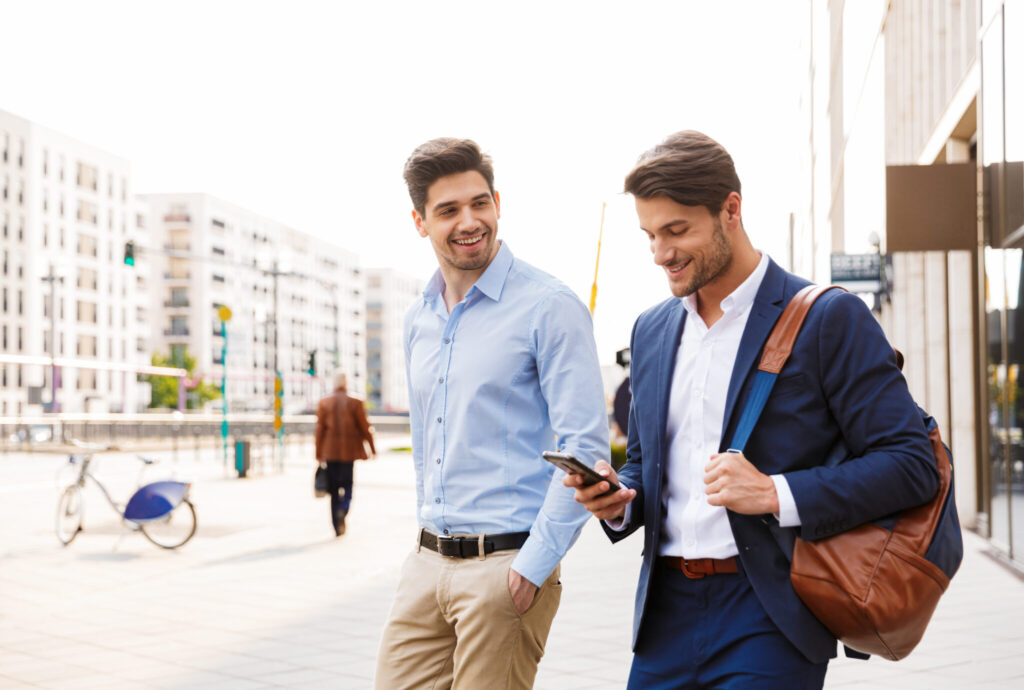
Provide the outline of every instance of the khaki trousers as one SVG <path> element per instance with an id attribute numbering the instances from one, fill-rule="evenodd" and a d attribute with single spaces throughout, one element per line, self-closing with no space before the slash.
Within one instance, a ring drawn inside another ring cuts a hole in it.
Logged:
<path id="1" fill-rule="evenodd" d="M 419 547 L 403 564 L 398 590 L 383 635 L 377 661 L 375 684 L 376 690 L 421 689 L 438 690 L 452 688 L 458 690 L 527 689 L 532 687 L 549 631 L 560 601 L 561 588 L 558 566 L 538 591 L 530 608 L 521 616 L 516 612 L 508 586 L 508 573 L 517 550 L 498 551 L 481 558 L 449 558 Z"/>

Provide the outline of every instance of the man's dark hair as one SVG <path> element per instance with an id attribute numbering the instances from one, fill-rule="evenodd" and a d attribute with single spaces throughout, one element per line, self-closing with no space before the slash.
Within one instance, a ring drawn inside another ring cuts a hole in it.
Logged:
<path id="1" fill-rule="evenodd" d="M 429 141 L 416 148 L 405 163 L 403 174 L 414 207 L 421 215 L 425 215 L 425 209 L 429 187 L 440 178 L 451 175 L 475 170 L 484 177 L 493 198 L 494 192 L 493 180 L 494 176 L 492 160 L 487 154 L 482 153 L 478 145 L 472 139 L 438 138 Z"/>
<path id="2" fill-rule="evenodd" d="M 642 154 L 633 170 L 626 176 L 624 191 L 644 200 L 663 195 L 682 205 L 706 207 L 713 216 L 720 212 L 726 199 L 731 192 L 741 193 L 741 185 L 731 156 L 718 142 L 697 131 L 686 130 L 670 135 L 661 143 Z"/>

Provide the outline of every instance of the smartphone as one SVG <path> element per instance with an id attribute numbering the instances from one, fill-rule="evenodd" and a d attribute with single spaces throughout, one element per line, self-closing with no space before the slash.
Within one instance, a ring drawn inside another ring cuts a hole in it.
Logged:
<path id="1" fill-rule="evenodd" d="M 609 478 L 603 476 L 570 454 L 553 451 L 542 451 L 542 458 L 555 465 L 569 474 L 583 475 L 584 486 L 590 486 L 600 482 L 608 482 L 611 488 L 600 496 L 605 496 L 620 490 L 620 486 Z"/>

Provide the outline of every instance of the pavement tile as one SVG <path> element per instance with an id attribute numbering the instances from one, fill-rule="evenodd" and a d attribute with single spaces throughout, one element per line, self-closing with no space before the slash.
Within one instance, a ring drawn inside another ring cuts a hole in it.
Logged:
<path id="1" fill-rule="evenodd" d="M 290 671 L 303 670 L 293 664 L 267 659 L 252 658 L 249 662 L 235 665 L 220 665 L 216 667 L 223 674 L 246 678 L 262 678 L 271 674 Z"/>
<path id="2" fill-rule="evenodd" d="M 34 684 L 30 684 L 13 677 L 0 674 L 0 686 L 5 690 L 37 690 L 42 686 Z"/>
<path id="3" fill-rule="evenodd" d="M 313 683 L 327 682 L 333 679 L 334 674 L 327 671 L 314 669 L 299 669 L 280 673 L 272 673 L 261 676 L 261 680 L 270 684 L 290 688 L 304 688 Z"/>
<path id="4" fill-rule="evenodd" d="M 50 680 L 40 684 L 40 687 L 44 687 L 50 690 L 103 690 L 110 685 L 111 681 L 110 677 L 96 673 L 80 675 Z M 0 687 L 5 687 L 1 683 Z"/>

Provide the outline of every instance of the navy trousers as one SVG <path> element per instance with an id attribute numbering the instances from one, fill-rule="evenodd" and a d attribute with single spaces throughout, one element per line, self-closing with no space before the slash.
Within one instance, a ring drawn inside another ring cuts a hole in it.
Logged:
<path id="1" fill-rule="evenodd" d="M 737 574 L 719 574 L 699 579 L 689 579 L 679 570 L 657 565 L 652 580 L 646 612 L 636 647 L 628 685 L 629 690 L 674 690 L 686 688 L 745 689 L 821 689 L 828 663 L 812 664 L 788 640 L 768 617 L 742 570 Z"/>
<path id="2" fill-rule="evenodd" d="M 327 461 L 328 492 L 331 502 L 331 511 L 333 527 L 337 530 L 346 517 L 351 505 L 353 482 L 353 461 Z"/>

